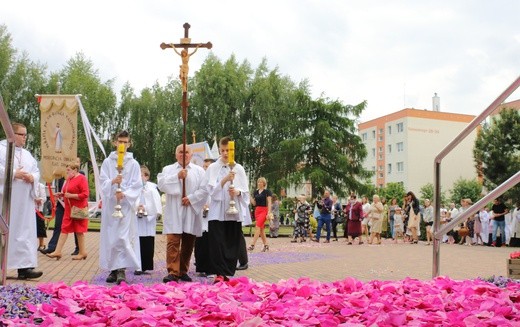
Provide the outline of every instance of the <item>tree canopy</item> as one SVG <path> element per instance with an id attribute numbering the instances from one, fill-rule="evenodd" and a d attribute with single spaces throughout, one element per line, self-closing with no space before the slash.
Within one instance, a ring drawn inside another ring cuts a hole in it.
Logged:
<path id="1" fill-rule="evenodd" d="M 477 169 L 481 171 L 484 185 L 488 190 L 492 190 L 515 174 L 520 170 L 520 113 L 515 109 L 505 109 L 492 119 L 491 123 L 484 125 L 479 133 L 475 142 L 474 153 L 475 162 Z M 520 201 L 520 185 L 517 185 L 504 194 L 504 198 L 516 201 Z"/>

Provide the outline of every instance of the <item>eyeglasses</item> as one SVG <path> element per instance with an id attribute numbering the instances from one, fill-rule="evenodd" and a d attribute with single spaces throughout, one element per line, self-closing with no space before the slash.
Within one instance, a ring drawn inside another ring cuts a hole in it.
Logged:
<path id="1" fill-rule="evenodd" d="M 15 134 L 23 137 L 27 137 L 27 133 L 23 134 L 25 133 L 13 133 Z"/>

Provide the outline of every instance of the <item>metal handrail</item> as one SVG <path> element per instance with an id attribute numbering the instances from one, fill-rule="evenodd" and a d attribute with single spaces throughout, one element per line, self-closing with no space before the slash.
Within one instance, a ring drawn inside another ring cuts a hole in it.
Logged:
<path id="1" fill-rule="evenodd" d="M 6 285 L 7 269 L 7 253 L 8 249 L 9 227 L 12 185 L 13 176 L 14 154 L 14 132 L 9 118 L 4 106 L 3 100 L 0 94 L 0 122 L 6 134 L 7 142 L 6 162 L 5 173 L 5 178 L 2 203 L 2 208 L 0 218 L 0 226 L 1 230 L 0 239 L 0 249 L 1 279 L 1 285 Z"/>
<path id="2" fill-rule="evenodd" d="M 441 229 L 440 228 L 440 201 L 441 197 L 440 182 L 440 166 L 443 159 L 448 154 L 466 137 L 474 130 L 502 103 L 520 86 L 520 75 L 513 83 L 484 110 L 481 114 L 473 119 L 468 126 L 447 145 L 434 159 L 434 226 L 433 253 L 432 278 L 439 276 L 440 241 L 442 236 L 449 228 L 454 226 L 464 218 L 466 218 L 475 213 L 484 205 L 481 204 L 488 204 L 484 200 L 495 198 L 501 195 L 519 182 L 519 178 L 518 173 L 509 179 L 476 203 Z"/>
<path id="3" fill-rule="evenodd" d="M 488 203 L 497 198 L 520 182 L 520 171 L 519 171 L 503 183 L 467 209 L 458 215 L 448 223 L 442 225 L 442 227 L 435 234 L 435 236 L 439 236 L 439 238 L 455 227 L 458 223 L 477 213 L 480 209 L 487 205 Z"/>

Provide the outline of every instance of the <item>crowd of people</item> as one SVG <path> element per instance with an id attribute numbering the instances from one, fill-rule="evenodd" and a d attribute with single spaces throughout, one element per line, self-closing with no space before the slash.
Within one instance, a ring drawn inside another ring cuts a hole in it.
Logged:
<path id="1" fill-rule="evenodd" d="M 352 193 L 344 205 L 328 190 L 311 202 L 303 195 L 297 198 L 291 213 L 280 216 L 280 201 L 267 187 L 267 180 L 262 177 L 257 180 L 256 189 L 250 193 L 248 180 L 244 168 L 234 161 L 234 142 L 226 136 L 219 141 L 219 159 L 205 159 L 203 167 L 192 163 L 192 149 L 183 143 L 175 148 L 175 162 L 163 168 L 157 176 L 157 185 L 150 181 L 151 173 L 147 166 L 140 165 L 129 150 L 132 143 L 128 132 L 122 131 L 115 136 L 113 144 L 115 148 L 101 165 L 100 179 L 102 208 L 99 253 L 100 267 L 108 272 L 105 282 L 119 284 L 126 281 L 127 268 L 137 275 L 147 274 L 154 269 L 155 237 L 158 218 L 162 216 L 163 232 L 166 236 L 166 275 L 162 282 L 189 282 L 193 280 L 187 272 L 194 252 L 196 273 L 213 278 L 215 282 L 228 280 L 237 270 L 248 269 L 248 251 L 254 251 L 259 238 L 262 243 L 262 253 L 270 250 L 265 228 L 269 222 L 269 237 L 278 237 L 279 225 L 289 224 L 289 216 L 294 216 L 292 242 L 325 242 L 338 241 L 338 226 L 343 227 L 345 242 L 349 244 L 381 244 L 383 238 L 417 244 L 424 226 L 426 246 L 432 243 L 434 222 L 433 207 L 429 200 L 420 201 L 411 190 L 402 200 L 393 198 L 388 205 L 385 199 L 374 194 L 371 203 L 367 197 L 359 199 Z M 26 127 L 16 123 L 12 125 L 15 133 L 15 148 L 10 211 L 12 218 L 10 226 L 7 269 L 17 269 L 19 279 L 32 279 L 41 277 L 43 272 L 37 270 L 37 251 L 52 259 L 60 260 L 69 234 L 74 234 L 76 247 L 71 260 L 84 260 L 89 256 L 85 241 L 88 225 L 88 208 L 89 188 L 87 179 L 81 170 L 79 160 L 67 164 L 65 177 L 55 181 L 54 206 L 55 226 L 52 236 L 46 247 L 43 240 L 47 237 L 42 212 L 46 188 L 39 182 L 40 176 L 37 162 L 30 152 L 24 149 L 27 133 Z M 458 225 L 444 236 L 443 241 L 453 244 L 503 246 L 520 236 L 520 203 L 510 210 L 500 199 L 496 199 L 490 208 L 484 208 Z M 441 209 L 441 224 L 448 223 L 473 205 L 471 199 L 462 199 L 460 209 L 453 202 L 449 209 Z M 241 228 L 252 224 L 250 207 L 254 207 L 255 231 L 251 244 L 247 245 Z M 5 175 L 7 144 L 6 140 L 0 142 L 0 175 Z M 1 180 L 0 193 L 6 180 Z M 164 204 L 159 193 L 163 192 Z"/>
<path id="2" fill-rule="evenodd" d="M 351 194 L 346 203 L 341 204 L 336 196 L 331 196 L 329 191 L 325 191 L 322 197 L 309 203 L 304 195 L 299 196 L 295 201 L 293 210 L 294 216 L 294 230 L 291 242 L 305 242 L 307 238 L 320 243 L 322 236 L 322 232 L 326 232 L 324 242 L 329 243 L 332 235 L 332 240 L 337 241 L 337 226 L 342 226 L 344 233 L 345 242 L 350 245 L 355 243 L 380 245 L 382 238 L 390 239 L 395 243 L 403 243 L 418 244 L 421 235 L 425 245 L 432 245 L 434 234 L 434 209 L 430 200 L 426 199 L 421 203 L 414 193 L 410 191 L 404 197 L 400 206 L 398 198 L 392 198 L 388 205 L 385 198 L 374 195 L 371 203 L 365 195 L 359 200 L 355 194 Z M 492 205 L 483 208 L 473 215 L 459 223 L 442 238 L 443 243 L 454 244 L 500 246 L 520 246 L 520 203 L 516 203 L 515 208 L 508 208 L 500 198 L 494 200 Z M 471 199 L 465 198 L 460 200 L 460 207 L 453 203 L 447 208 L 442 207 L 440 213 L 440 226 L 450 222 L 470 207 L 473 203 Z M 317 229 L 314 236 L 310 222 L 313 218 L 317 220 Z"/>

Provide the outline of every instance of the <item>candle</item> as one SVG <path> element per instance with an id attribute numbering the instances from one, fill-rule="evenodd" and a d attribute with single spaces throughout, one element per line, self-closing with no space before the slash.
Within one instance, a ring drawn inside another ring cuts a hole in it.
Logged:
<path id="1" fill-rule="evenodd" d="M 235 163 L 235 142 L 233 141 L 229 141 L 228 144 L 228 161 L 230 165 L 234 165 Z"/>
<path id="2" fill-rule="evenodd" d="M 126 144 L 122 143 L 118 145 L 117 150 L 117 156 L 118 154 L 117 161 L 117 166 L 119 167 L 123 167 L 123 163 L 125 152 L 125 145 Z"/>

